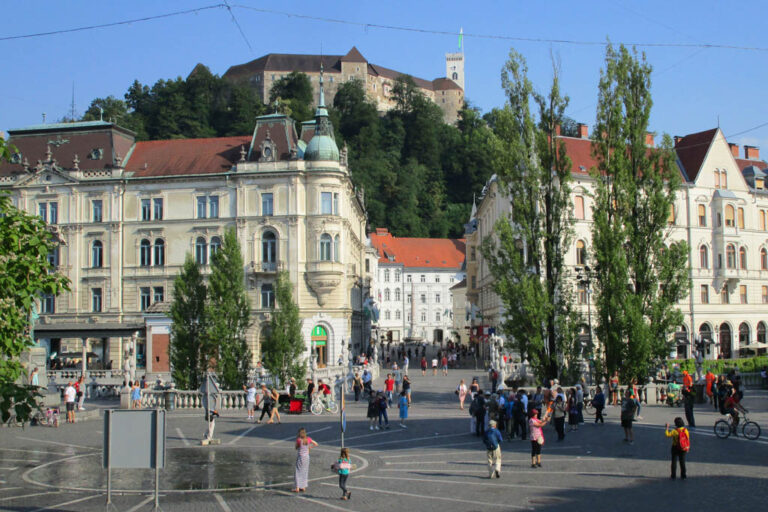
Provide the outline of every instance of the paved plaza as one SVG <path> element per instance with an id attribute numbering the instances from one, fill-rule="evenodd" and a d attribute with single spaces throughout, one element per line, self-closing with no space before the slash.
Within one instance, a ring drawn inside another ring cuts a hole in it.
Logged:
<path id="1" fill-rule="evenodd" d="M 714 438 L 712 426 L 719 417 L 708 405 L 696 406 L 697 429 L 693 429 L 687 481 L 669 481 L 669 442 L 663 434 L 664 423 L 684 414 L 682 409 L 660 406 L 642 408 L 643 420 L 635 424 L 635 444 L 624 444 L 616 407 L 608 409 L 605 427 L 586 423 L 559 443 L 551 426 L 546 427 L 541 469 L 530 469 L 530 443 L 504 441 L 501 479 L 488 480 L 483 442 L 469 432 L 469 412 L 459 410 L 454 390 L 460 378 L 469 379 L 480 372 L 456 369 L 446 377 L 412 371 L 413 400 L 406 431 L 397 426 L 397 408 L 390 409 L 391 430 L 369 431 L 365 403 L 347 402 L 348 419 L 346 441 L 356 467 L 349 479 L 352 500 L 343 501 L 330 465 L 337 458 L 340 441 L 339 417 L 283 414 L 281 425 L 257 425 L 247 421 L 244 414 L 223 417 L 216 426 L 221 446 L 201 447 L 199 442 L 205 426 L 200 414 L 178 411 L 169 414 L 167 463 L 160 480 L 160 506 L 163 511 L 341 510 L 350 511 L 405 510 L 431 511 L 548 510 L 672 510 L 699 505 L 755 510 L 765 508 L 768 479 L 768 392 L 747 391 L 744 404 L 764 430 L 759 441 Z M 0 429 L 0 510 L 32 512 L 105 510 L 106 472 L 101 469 L 102 421 L 91 421 L 56 428 L 36 427 Z M 129 512 L 152 509 L 153 470 L 113 470 L 114 510 Z M 306 493 L 291 494 L 295 453 L 293 443 L 297 429 L 303 425 L 320 446 L 311 453 L 310 483 Z"/>

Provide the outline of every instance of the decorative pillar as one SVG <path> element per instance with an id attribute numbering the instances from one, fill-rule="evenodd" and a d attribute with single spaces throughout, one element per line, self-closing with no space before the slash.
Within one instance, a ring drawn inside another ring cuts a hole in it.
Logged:
<path id="1" fill-rule="evenodd" d="M 81 372 L 84 377 L 87 377 L 87 341 L 88 337 L 82 337 L 82 357 Z"/>

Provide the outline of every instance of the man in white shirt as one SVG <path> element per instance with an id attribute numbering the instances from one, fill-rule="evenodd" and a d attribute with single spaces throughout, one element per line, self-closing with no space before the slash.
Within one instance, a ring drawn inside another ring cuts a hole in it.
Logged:
<path id="1" fill-rule="evenodd" d="M 64 394 L 66 404 L 67 418 L 68 423 L 75 423 L 75 407 L 76 391 L 72 382 L 70 381 L 65 389 Z"/>
<path id="2" fill-rule="evenodd" d="M 409 359 L 407 355 L 404 356 L 403 366 L 403 370 L 406 375 L 408 374 L 409 364 Z"/>
<path id="3" fill-rule="evenodd" d="M 257 391 L 255 382 L 252 382 L 249 387 L 242 386 L 246 392 L 247 410 L 248 415 L 247 419 L 251 420 L 255 419 L 256 393 Z"/>

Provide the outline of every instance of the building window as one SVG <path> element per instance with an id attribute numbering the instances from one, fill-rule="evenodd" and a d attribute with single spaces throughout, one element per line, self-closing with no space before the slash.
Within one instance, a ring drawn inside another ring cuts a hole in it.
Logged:
<path id="1" fill-rule="evenodd" d="M 766 230 L 766 210 L 759 210 L 758 213 L 759 224 L 759 228 L 762 232 Z"/>
<path id="2" fill-rule="evenodd" d="M 332 192 L 321 192 L 321 214 L 327 215 L 331 215 L 333 206 L 332 201 Z"/>
<path id="3" fill-rule="evenodd" d="M 103 205 L 102 200 L 92 200 L 92 217 L 94 223 L 99 223 L 103 221 Z"/>
<path id="4" fill-rule="evenodd" d="M 744 209 L 742 208 L 738 208 L 737 213 L 737 220 L 739 229 L 744 229 L 745 227 L 745 218 Z"/>
<path id="5" fill-rule="evenodd" d="M 320 236 L 319 249 L 319 259 L 322 261 L 332 261 L 332 237 L 328 234 L 324 234 Z"/>
<path id="6" fill-rule="evenodd" d="M 577 298 L 578 304 L 586 304 L 587 302 L 587 289 L 585 284 L 579 284 L 577 287 Z"/>
<path id="7" fill-rule="evenodd" d="M 401 299 L 401 292 L 400 288 L 396 288 L 394 293 L 395 301 L 398 301 L 398 303 Z"/>
<path id="8" fill-rule="evenodd" d="M 388 310 L 386 311 L 385 312 L 385 320 L 390 320 L 391 316 L 391 314 L 389 310 Z"/>
<path id="9" fill-rule="evenodd" d="M 412 275 L 410 274 L 408 274 L 406 278 L 406 282 L 409 283 L 413 282 L 412 281 Z"/>
<path id="10" fill-rule="evenodd" d="M 165 262 L 165 245 L 163 239 L 156 239 L 154 246 L 154 266 L 164 266 Z"/>
<path id="11" fill-rule="evenodd" d="M 435 320 L 436 322 L 440 322 L 441 320 L 441 316 L 439 311 L 435 312 Z"/>
<path id="12" fill-rule="evenodd" d="M 396 310 L 395 313 L 395 318 L 396 320 L 400 320 L 401 318 L 401 312 L 400 310 Z"/>
<path id="13" fill-rule="evenodd" d="M 426 281 L 426 276 L 422 274 L 421 276 L 420 274 L 420 281 L 421 283 L 425 283 Z"/>
<path id="14" fill-rule="evenodd" d="M 700 295 L 701 303 L 704 304 L 709 304 L 709 300 L 708 285 L 701 285 L 700 290 Z"/>
<path id="15" fill-rule="evenodd" d="M 746 285 L 740 285 L 739 288 L 740 296 L 740 300 L 741 304 L 747 304 L 748 302 L 747 287 Z"/>
<path id="16" fill-rule="evenodd" d="M 398 269 L 397 268 L 394 272 L 394 281 L 399 283 L 401 279 L 401 271 Z"/>
<path id="17" fill-rule="evenodd" d="M 209 218 L 219 218 L 219 196 L 209 196 Z"/>
<path id="18" fill-rule="evenodd" d="M 43 294 L 41 297 L 41 313 L 46 314 L 55 314 L 55 296 L 51 294 Z"/>
<path id="19" fill-rule="evenodd" d="M 734 244 L 729 244 L 726 249 L 726 260 L 727 268 L 732 269 L 736 268 L 736 253 Z"/>
<path id="20" fill-rule="evenodd" d="M 273 194 L 271 193 L 263 193 L 261 197 L 262 197 L 262 216 L 270 216 L 274 215 L 274 211 Z"/>
<path id="21" fill-rule="evenodd" d="M 103 245 L 101 241 L 97 240 L 92 243 L 91 267 L 96 268 L 103 268 Z"/>
<path id="22" fill-rule="evenodd" d="M 734 227 L 734 207 L 731 205 L 726 205 L 725 212 L 725 225 L 728 227 Z"/>
<path id="23" fill-rule="evenodd" d="M 707 226 L 706 211 L 706 206 L 704 205 L 698 205 L 698 209 L 699 225 L 701 227 L 705 227 Z"/>
<path id="24" fill-rule="evenodd" d="M 334 192 L 333 197 L 333 214 L 335 215 L 339 215 L 339 194 Z"/>
<path id="25" fill-rule="evenodd" d="M 47 222 L 47 203 L 38 203 L 38 213 L 40 217 L 41 217 L 43 221 Z"/>
<path id="26" fill-rule="evenodd" d="M 423 294 L 420 294 L 420 300 L 422 304 L 426 304 L 426 298 L 427 298 L 425 293 L 421 293 Z"/>
<path id="27" fill-rule="evenodd" d="M 435 303 L 439 303 L 441 302 L 441 298 L 440 293 L 436 293 L 435 296 Z"/>
<path id="28" fill-rule="evenodd" d="M 384 301 L 390 301 L 390 291 L 388 288 L 384 290 Z"/>
<path id="29" fill-rule="evenodd" d="M 407 315 L 407 322 L 411 323 L 412 316 L 410 312 Z"/>
<path id="30" fill-rule="evenodd" d="M 412 300 L 412 294 L 407 294 L 407 304 L 411 304 Z"/>
<path id="31" fill-rule="evenodd" d="M 140 311 L 144 311 L 150 306 L 151 302 L 151 291 L 149 287 L 140 287 Z"/>
<path id="32" fill-rule="evenodd" d="M 441 276 L 437 275 L 435 277 L 435 283 L 440 283 L 440 277 Z"/>
<path id="33" fill-rule="evenodd" d="M 39 215 L 43 220 L 49 224 L 57 224 L 58 220 L 58 204 L 55 202 L 46 203 L 44 202 L 38 204 Z"/>
<path id="34" fill-rule="evenodd" d="M 768 286 L 763 286 L 761 287 L 762 295 L 762 303 L 767 304 L 768 304 Z"/>
<path id="35" fill-rule="evenodd" d="M 274 307 L 275 299 L 273 285 L 268 283 L 266 283 L 261 286 L 261 304 L 262 308 L 266 309 L 270 309 Z"/>
<path id="36" fill-rule="evenodd" d="M 340 235 L 337 234 L 334 238 L 334 261 L 339 262 L 341 261 Z"/>
<path id="37" fill-rule="evenodd" d="M 390 280 L 390 270 L 386 269 L 385 269 L 383 273 L 384 277 L 384 282 L 389 282 Z"/>
<path id="38" fill-rule="evenodd" d="M 730 302 L 729 291 L 727 285 L 723 285 L 723 287 L 721 291 L 721 303 L 724 304 L 729 304 Z"/>
<path id="39" fill-rule="evenodd" d="M 196 263 L 200 265 L 208 265 L 208 257 L 207 244 L 205 238 L 201 237 L 198 237 L 195 244 L 195 255 Z"/>
<path id="40" fill-rule="evenodd" d="M 92 312 L 98 313 L 102 312 L 102 288 L 92 288 Z"/>
<path id="41" fill-rule="evenodd" d="M 151 246 L 150 241 L 146 239 L 142 239 L 140 242 L 140 256 L 139 260 L 142 267 L 146 267 L 150 266 L 151 262 Z"/>
<path id="42" fill-rule="evenodd" d="M 276 259 L 277 239 L 275 233 L 271 231 L 265 231 L 262 236 L 262 263 L 265 270 L 276 270 Z"/>
<path id="43" fill-rule="evenodd" d="M 150 199 L 141 199 L 141 221 L 151 221 L 151 203 Z"/>
<path id="44" fill-rule="evenodd" d="M 707 269 L 709 268 L 708 263 L 708 250 L 706 246 L 704 245 L 703 244 L 700 248 L 700 267 L 703 269 Z"/>
<path id="45" fill-rule="evenodd" d="M 205 219 L 207 216 L 207 200 L 205 196 L 197 196 L 197 219 Z"/>
<path id="46" fill-rule="evenodd" d="M 365 263 L 365 271 L 366 273 L 370 273 L 370 259 L 368 258 L 366 258 Z"/>
<path id="47" fill-rule="evenodd" d="M 585 265 L 586 261 L 586 249 L 584 241 L 578 240 L 576 244 L 576 264 L 581 266 Z"/>
<path id="48" fill-rule="evenodd" d="M 768 252 L 764 247 L 760 252 L 760 260 L 761 270 L 768 270 Z"/>
<path id="49" fill-rule="evenodd" d="M 48 253 L 47 259 L 48 263 L 51 267 L 55 268 L 59 266 L 59 248 L 57 247 Z"/>
<path id="50" fill-rule="evenodd" d="M 719 170 L 715 170 L 714 173 L 714 185 L 716 189 L 720 188 L 720 174 Z"/>
<path id="51" fill-rule="evenodd" d="M 426 323 L 427 319 L 427 316 L 426 311 L 422 311 L 420 315 L 420 318 L 422 323 Z"/>
<path id="52" fill-rule="evenodd" d="M 584 203 L 584 196 L 575 196 L 574 201 L 574 218 L 583 220 L 585 218 Z"/>
<path id="53" fill-rule="evenodd" d="M 746 248 L 744 247 L 740 247 L 739 252 L 739 265 L 741 269 L 746 270 L 747 268 L 747 257 Z"/>
<path id="54" fill-rule="evenodd" d="M 164 301 L 164 288 L 162 287 L 154 287 L 153 290 L 153 303 L 159 303 Z"/>
<path id="55" fill-rule="evenodd" d="M 727 181 L 727 173 L 724 169 L 721 173 L 721 181 L 720 179 L 722 189 L 726 189 L 728 188 Z"/>
<path id="56" fill-rule="evenodd" d="M 154 220 L 162 220 L 164 215 L 163 208 L 163 198 L 156 198 L 153 200 L 154 212 Z"/>
<path id="57" fill-rule="evenodd" d="M 217 236 L 215 236 L 211 238 L 209 250 L 211 251 L 209 253 L 211 258 L 220 250 L 221 246 L 221 239 Z"/>

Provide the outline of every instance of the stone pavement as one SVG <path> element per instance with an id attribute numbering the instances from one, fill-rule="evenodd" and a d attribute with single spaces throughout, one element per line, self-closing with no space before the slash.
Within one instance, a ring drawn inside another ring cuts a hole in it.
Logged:
<path id="1" fill-rule="evenodd" d="M 365 403 L 347 402 L 347 443 L 357 467 L 348 482 L 353 494 L 351 501 L 341 501 L 336 477 L 328 468 L 338 454 L 340 439 L 338 416 L 283 415 L 281 425 L 256 425 L 242 417 L 228 417 L 218 421 L 217 436 L 223 441 L 220 447 L 199 447 L 205 424 L 199 414 L 169 413 L 167 465 L 161 474 L 161 509 L 165 511 L 316 510 L 370 511 L 400 509 L 433 511 L 512 510 L 603 510 L 642 511 L 655 508 L 674 509 L 699 504 L 737 507 L 745 511 L 765 507 L 766 463 L 768 452 L 768 393 L 748 392 L 744 403 L 764 431 L 759 441 L 714 438 L 712 426 L 720 416 L 707 406 L 698 406 L 686 481 L 669 481 L 669 446 L 662 427 L 684 411 L 663 406 L 642 408 L 643 421 L 636 423 L 634 446 L 624 444 L 616 408 L 609 408 L 605 427 L 585 424 L 558 443 L 551 427 L 546 427 L 542 469 L 530 469 L 530 442 L 504 441 L 502 479 L 488 480 L 483 443 L 470 433 L 468 411 L 460 411 L 453 391 L 459 379 L 483 374 L 469 370 L 451 371 L 448 377 L 426 375 L 412 368 L 413 400 L 406 431 L 397 426 L 397 408 L 390 409 L 391 430 L 369 431 Z M 105 510 L 105 472 L 101 468 L 102 422 L 94 421 L 52 429 L 45 427 L 12 428 L 0 430 L 0 510 L 32 512 Z M 152 509 L 152 470 L 113 470 L 114 509 L 124 512 Z M 310 486 L 305 494 L 290 494 L 295 456 L 293 445 L 297 429 L 303 425 L 320 445 L 311 455 Z"/>

